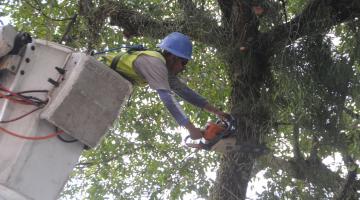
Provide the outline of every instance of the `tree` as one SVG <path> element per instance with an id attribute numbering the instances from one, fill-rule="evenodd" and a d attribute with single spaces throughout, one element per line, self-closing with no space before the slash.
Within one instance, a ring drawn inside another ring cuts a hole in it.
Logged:
<path id="1" fill-rule="evenodd" d="M 269 183 L 265 191 L 258 196 L 265 199 L 358 199 L 360 187 L 358 178 L 359 152 L 359 111 L 360 63 L 359 32 L 360 2 L 356 0 L 233 0 L 199 1 L 183 0 L 149 1 L 141 0 L 125 1 L 89 0 L 52 2 L 28 1 L 5 2 L 3 14 L 10 14 L 17 29 L 30 32 L 33 36 L 64 43 L 75 48 L 88 51 L 116 46 L 122 43 L 145 43 L 152 49 L 160 38 L 173 31 L 180 31 L 190 36 L 195 42 L 194 60 L 184 76 L 189 80 L 189 84 L 199 88 L 199 92 L 218 105 L 228 109 L 236 119 L 237 131 L 237 141 L 257 144 L 265 143 L 274 151 L 263 156 L 235 152 L 220 156 L 209 153 L 193 155 L 179 145 L 181 138 L 175 124 L 167 114 L 160 113 L 163 107 L 156 97 L 146 89 L 137 89 L 126 111 L 99 148 L 85 153 L 64 194 L 70 196 L 83 191 L 89 199 L 103 199 L 107 196 L 123 199 L 137 199 L 141 197 L 156 199 L 177 199 L 187 193 L 194 192 L 201 197 L 213 199 L 245 199 L 249 181 L 259 170 L 265 170 Z M 343 170 L 333 171 L 322 161 L 327 157 L 338 153 L 343 160 Z M 205 123 L 210 117 L 186 104 L 185 109 L 199 125 Z M 205 176 L 206 171 L 219 168 L 214 182 Z M 341 42 L 334 46 L 332 37 Z"/>

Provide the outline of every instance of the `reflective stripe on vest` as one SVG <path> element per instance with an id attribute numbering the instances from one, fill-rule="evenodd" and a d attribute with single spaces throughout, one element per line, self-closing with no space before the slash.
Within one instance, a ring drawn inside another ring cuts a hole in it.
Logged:
<path id="1" fill-rule="evenodd" d="M 165 59 L 162 55 L 162 54 L 156 51 L 135 51 L 130 53 L 110 54 L 106 55 L 104 60 L 107 65 L 113 68 L 126 78 L 131 82 L 134 84 L 138 85 L 143 86 L 147 84 L 146 80 L 142 78 L 139 74 L 136 73 L 133 67 L 133 64 L 137 57 L 141 55 L 146 55 L 158 58 L 162 60 L 165 65 L 166 63 Z"/>

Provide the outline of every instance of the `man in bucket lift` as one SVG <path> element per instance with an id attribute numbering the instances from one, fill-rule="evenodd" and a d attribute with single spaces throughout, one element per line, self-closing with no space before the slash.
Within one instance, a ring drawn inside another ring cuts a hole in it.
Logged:
<path id="1" fill-rule="evenodd" d="M 164 38 L 158 46 L 161 50 L 161 52 L 148 50 L 142 51 L 134 51 L 113 56 L 110 55 L 103 57 L 106 64 L 110 65 L 115 70 L 135 85 L 144 85 L 149 84 L 150 88 L 156 90 L 165 105 L 180 126 L 184 127 L 189 131 L 191 139 L 198 139 L 202 138 L 202 133 L 201 129 L 195 127 L 184 113 L 182 109 L 171 91 L 175 92 L 179 96 L 190 103 L 209 112 L 216 114 L 219 118 L 228 118 L 230 115 L 224 112 L 208 103 L 208 101 L 192 90 L 185 84 L 178 79 L 177 74 L 185 70 L 186 66 L 192 55 L 192 44 L 188 36 L 178 32 L 173 32 Z"/>

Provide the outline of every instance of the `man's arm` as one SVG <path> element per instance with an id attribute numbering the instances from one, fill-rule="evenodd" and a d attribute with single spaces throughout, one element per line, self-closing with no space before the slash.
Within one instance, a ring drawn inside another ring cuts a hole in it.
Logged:
<path id="1" fill-rule="evenodd" d="M 216 114 L 219 118 L 224 118 L 229 119 L 230 115 L 224 112 L 208 103 L 208 101 L 203 97 L 198 94 L 190 88 L 185 84 L 180 81 L 176 76 L 171 76 L 173 77 L 169 77 L 169 81 L 171 89 L 178 95 L 185 100 L 192 104 L 209 112 L 212 113 Z"/>
<path id="2" fill-rule="evenodd" d="M 172 91 L 160 89 L 155 91 L 159 92 L 158 93 L 161 99 L 171 114 L 175 119 L 180 126 L 184 126 L 189 132 L 192 139 L 198 139 L 202 138 L 202 134 L 200 129 L 195 127 L 186 116 L 179 104 L 175 99 L 171 92 Z"/>
<path id="3" fill-rule="evenodd" d="M 201 96 L 191 89 L 177 77 L 175 76 L 169 76 L 169 84 L 171 89 L 179 96 L 183 99 L 192 104 L 200 108 L 204 108 L 206 104 L 208 104 L 207 100 L 203 97 Z"/>

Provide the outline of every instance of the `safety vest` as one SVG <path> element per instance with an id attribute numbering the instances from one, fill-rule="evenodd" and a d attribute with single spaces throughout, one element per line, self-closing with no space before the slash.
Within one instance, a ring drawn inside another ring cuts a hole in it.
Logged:
<path id="1" fill-rule="evenodd" d="M 135 60 L 136 60 L 138 56 L 142 55 L 146 55 L 158 58 L 160 59 L 166 64 L 165 58 L 164 58 L 162 54 L 156 51 L 147 50 L 145 51 L 136 51 L 128 53 L 124 52 L 115 54 L 116 53 L 110 53 L 106 55 L 101 57 L 101 61 L 115 70 L 135 85 L 143 86 L 147 84 L 147 81 L 137 73 L 135 72 L 133 64 Z"/>

